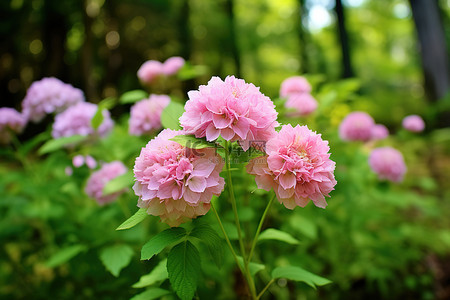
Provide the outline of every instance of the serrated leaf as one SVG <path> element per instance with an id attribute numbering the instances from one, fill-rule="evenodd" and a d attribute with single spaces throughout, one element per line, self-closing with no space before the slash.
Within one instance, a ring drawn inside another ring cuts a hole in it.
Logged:
<path id="1" fill-rule="evenodd" d="M 42 155 L 43 154 L 49 153 L 62 148 L 68 145 L 71 145 L 76 144 L 82 141 L 88 137 L 84 136 L 78 135 L 74 135 L 69 137 L 64 137 L 47 141 L 38 151 L 38 153 Z"/>
<path id="2" fill-rule="evenodd" d="M 251 275 L 253 276 L 257 274 L 260 271 L 264 269 L 265 269 L 265 265 L 257 263 L 251 262 L 249 264 L 249 270 Z M 243 260 L 244 259 L 240 256 L 237 256 L 239 264 L 241 265 L 242 269 L 244 269 Z"/>
<path id="3" fill-rule="evenodd" d="M 163 296 L 170 294 L 172 292 L 163 289 L 154 287 L 155 288 L 150 288 L 143 292 L 134 296 L 129 300 L 149 300 L 158 299 Z"/>
<path id="4" fill-rule="evenodd" d="M 142 221 L 148 216 L 146 208 L 140 208 L 135 214 L 121 224 L 116 230 L 123 230 L 128 229 L 133 227 Z"/>
<path id="5" fill-rule="evenodd" d="M 181 129 L 181 127 L 179 123 L 179 119 L 184 112 L 184 107 L 183 105 L 179 103 L 174 101 L 170 101 L 170 102 L 164 109 L 161 115 L 161 123 L 164 128 L 176 130 Z"/>
<path id="6" fill-rule="evenodd" d="M 114 245 L 103 249 L 100 254 L 100 258 L 106 269 L 112 273 L 117 278 L 121 270 L 129 264 L 133 255 L 133 250 L 130 246 L 126 245 Z"/>
<path id="7" fill-rule="evenodd" d="M 134 288 L 140 288 L 144 287 L 149 286 L 160 281 L 162 281 L 168 278 L 167 267 L 167 259 L 163 259 L 157 266 L 155 266 L 149 274 L 145 275 L 142 276 L 139 281 L 132 286 Z"/>
<path id="8" fill-rule="evenodd" d="M 116 177 L 111 180 L 104 186 L 103 191 L 103 195 L 111 194 L 122 190 L 127 188 L 131 188 L 133 184 L 134 180 L 134 176 L 133 172 L 129 171 L 126 173 Z"/>
<path id="9" fill-rule="evenodd" d="M 215 230 L 208 224 L 204 223 L 195 222 L 195 228 L 191 231 L 190 236 L 193 236 L 199 239 L 207 245 L 208 249 L 212 256 L 216 265 L 220 268 L 223 262 L 223 245 L 222 240 Z"/>
<path id="10" fill-rule="evenodd" d="M 174 137 L 169 140 L 176 142 L 181 145 L 187 148 L 193 149 L 214 148 L 218 147 L 218 145 L 212 142 L 209 142 L 205 140 L 207 139 L 197 138 L 193 135 L 178 135 Z"/>
<path id="11" fill-rule="evenodd" d="M 123 104 L 134 103 L 141 100 L 145 99 L 149 96 L 148 93 L 143 90 L 131 90 L 133 91 L 129 91 L 122 94 L 119 100 L 120 103 Z"/>
<path id="12" fill-rule="evenodd" d="M 141 260 L 146 260 L 151 259 L 155 255 L 159 253 L 166 247 L 178 241 L 183 238 L 186 234 L 186 230 L 181 227 L 173 227 L 163 231 L 159 233 L 148 241 L 142 248 L 141 253 Z"/>
<path id="13" fill-rule="evenodd" d="M 196 290 L 201 270 L 200 265 L 200 254 L 194 245 L 190 241 L 185 241 L 172 248 L 168 255 L 167 264 L 167 269 L 171 285 L 179 297 L 183 300 L 188 300 L 192 299 Z"/>
<path id="14" fill-rule="evenodd" d="M 296 239 L 291 235 L 290 234 L 283 231 L 271 228 L 264 230 L 260 235 L 259 234 L 258 241 L 271 240 L 276 240 L 284 242 L 292 245 L 299 244 L 299 241 Z"/>
<path id="15" fill-rule="evenodd" d="M 284 267 L 279 267 L 275 268 L 272 272 L 272 278 L 274 279 L 281 278 L 285 278 L 289 280 L 304 282 L 309 285 L 316 290 L 316 286 L 322 286 L 331 283 L 331 281 L 327 279 L 314 274 L 303 269 L 299 267 L 293 266 L 286 266 Z"/>
<path id="16" fill-rule="evenodd" d="M 86 247 L 83 245 L 74 245 L 72 246 L 64 247 L 54 254 L 46 261 L 45 265 L 50 268 L 53 268 L 58 266 L 68 261 L 77 255 L 81 252 L 86 250 Z"/>

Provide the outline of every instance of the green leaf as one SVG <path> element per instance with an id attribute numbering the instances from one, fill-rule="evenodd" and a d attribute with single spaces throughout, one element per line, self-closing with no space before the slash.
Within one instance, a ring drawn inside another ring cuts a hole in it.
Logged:
<path id="1" fill-rule="evenodd" d="M 133 227 L 142 221 L 148 216 L 146 208 L 140 208 L 135 214 L 121 224 L 116 230 L 123 230 L 128 229 Z"/>
<path id="2" fill-rule="evenodd" d="M 64 137 L 47 141 L 38 151 L 38 153 L 42 155 L 43 154 L 49 153 L 62 148 L 66 146 L 76 144 L 82 141 L 88 137 L 84 136 L 78 135 L 74 135 L 69 137 Z"/>
<path id="3" fill-rule="evenodd" d="M 307 271 L 299 267 L 293 266 L 286 266 L 284 267 L 279 267 L 275 268 L 272 272 L 272 278 L 274 279 L 281 278 L 285 278 L 289 280 L 304 282 L 312 287 L 316 290 L 316 286 L 322 286 L 331 283 L 331 281 L 327 279 L 314 274 Z"/>
<path id="4" fill-rule="evenodd" d="M 130 91 L 123 93 L 119 99 L 119 102 L 122 104 L 134 103 L 138 101 L 142 100 L 148 97 L 149 96 L 148 93 L 143 90 L 133 90 L 131 91 Z"/>
<path id="5" fill-rule="evenodd" d="M 178 143 L 183 146 L 187 148 L 193 149 L 214 148 L 218 147 L 218 144 L 211 142 L 206 141 L 206 139 L 202 138 L 197 138 L 193 135 L 178 135 L 174 137 L 170 139 L 170 140 Z"/>
<path id="6" fill-rule="evenodd" d="M 265 265 L 257 263 L 251 262 L 249 264 L 249 270 L 251 275 L 253 276 L 257 274 L 260 271 L 264 269 L 265 269 Z M 240 264 L 243 270 L 244 267 L 243 263 L 243 259 L 241 256 L 237 256 L 239 264 Z"/>
<path id="7" fill-rule="evenodd" d="M 50 268 L 53 268 L 58 266 L 68 261 L 77 255 L 81 252 L 86 250 L 86 247 L 83 245 L 74 245 L 72 246 L 64 247 L 54 254 L 46 261 L 45 265 Z"/>
<path id="8" fill-rule="evenodd" d="M 126 173 L 116 177 L 110 181 L 104 186 L 103 191 L 103 195 L 111 194 L 120 191 L 124 189 L 130 188 L 133 184 L 134 180 L 134 176 L 133 172 L 129 171 Z"/>
<path id="9" fill-rule="evenodd" d="M 292 228 L 296 230 L 300 233 L 312 239 L 316 239 L 317 237 L 317 224 L 304 217 L 298 215 L 294 215 L 290 218 L 289 223 Z"/>
<path id="10" fill-rule="evenodd" d="M 140 288 L 144 287 L 149 286 L 160 281 L 162 281 L 168 278 L 167 267 L 166 268 L 167 263 L 167 259 L 164 259 L 156 266 L 153 269 L 149 274 L 145 275 L 142 276 L 137 283 L 136 283 L 131 287 L 136 288 Z"/>
<path id="11" fill-rule="evenodd" d="M 150 288 L 143 292 L 134 296 L 129 300 L 149 300 L 158 299 L 163 296 L 170 294 L 172 292 L 163 289 L 154 287 L 155 288 Z"/>
<path id="12" fill-rule="evenodd" d="M 299 244 L 299 241 L 296 239 L 291 235 L 290 234 L 277 229 L 269 228 L 264 231 L 259 235 L 258 240 L 258 241 L 271 240 L 276 240 L 284 242 L 292 245 Z"/>
<path id="13" fill-rule="evenodd" d="M 204 243 L 205 243 L 214 260 L 215 264 L 220 268 L 223 262 L 223 245 L 222 240 L 215 230 L 208 224 L 198 222 L 194 222 L 194 229 L 191 231 L 190 236 L 193 236 L 199 239 Z"/>
<path id="14" fill-rule="evenodd" d="M 181 127 L 179 123 L 179 119 L 184 112 L 184 106 L 181 104 L 172 100 L 164 109 L 161 115 L 161 123 L 164 128 L 166 128 L 176 130 L 181 129 Z"/>
<path id="15" fill-rule="evenodd" d="M 177 75 L 177 77 L 181 80 L 186 80 L 195 78 L 203 75 L 207 73 L 208 71 L 208 67 L 203 65 L 197 65 L 193 66 L 186 62 L 184 66 L 180 69 Z"/>
<path id="16" fill-rule="evenodd" d="M 159 253 L 166 247 L 178 241 L 186 236 L 186 230 L 181 227 L 174 227 L 165 230 L 159 233 L 148 241 L 142 248 L 141 253 L 141 260 L 146 260 L 151 259 L 155 255 Z"/>
<path id="17" fill-rule="evenodd" d="M 103 249 L 100 254 L 100 258 L 106 269 L 112 273 L 117 278 L 121 270 L 129 264 L 133 255 L 133 250 L 130 246 L 126 245 L 114 245 Z"/>
<path id="18" fill-rule="evenodd" d="M 115 104 L 116 99 L 113 97 L 108 97 L 100 102 L 97 106 L 97 110 L 94 116 L 92 117 L 91 122 L 91 126 L 96 130 L 100 126 L 104 119 L 103 112 L 106 109 L 111 109 Z"/>
<path id="19" fill-rule="evenodd" d="M 197 286 L 201 269 L 200 266 L 200 254 L 194 245 L 190 241 L 185 241 L 172 248 L 168 255 L 167 268 L 170 282 L 177 295 L 183 300 L 188 299 L 192 299 L 197 288 Z"/>

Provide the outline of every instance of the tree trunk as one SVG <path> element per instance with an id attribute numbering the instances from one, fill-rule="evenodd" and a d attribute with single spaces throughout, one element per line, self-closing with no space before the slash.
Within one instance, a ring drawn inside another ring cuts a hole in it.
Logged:
<path id="1" fill-rule="evenodd" d="M 300 73 L 308 73 L 310 70 L 308 57 L 307 50 L 307 33 L 302 23 L 303 19 L 307 17 L 307 13 L 305 5 L 305 0 L 298 0 L 298 10 L 297 29 L 300 46 L 299 53 L 300 51 L 300 64 L 299 69 Z"/>
<path id="2" fill-rule="evenodd" d="M 335 11 L 337 17 L 338 25 L 338 29 L 340 41 L 342 56 L 342 78 L 347 78 L 355 76 L 353 70 L 351 63 L 350 46 L 349 48 L 348 34 L 345 25 L 345 18 L 343 5 L 341 0 L 336 0 Z"/>
<path id="3" fill-rule="evenodd" d="M 241 78 L 241 64 L 239 51 L 237 43 L 236 30 L 235 31 L 236 24 L 235 26 L 234 5 L 233 0 L 227 0 L 226 3 L 226 11 L 229 21 L 229 34 L 231 46 L 231 52 L 235 65 L 235 74 L 234 74 L 237 78 Z"/>

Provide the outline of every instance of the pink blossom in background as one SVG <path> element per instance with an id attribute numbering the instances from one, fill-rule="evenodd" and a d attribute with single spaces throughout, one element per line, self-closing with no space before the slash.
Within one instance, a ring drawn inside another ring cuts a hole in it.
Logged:
<path id="1" fill-rule="evenodd" d="M 425 123 L 421 117 L 417 115 L 412 115 L 405 117 L 402 122 L 402 126 L 407 130 L 413 132 L 420 132 L 424 130 L 425 128 Z"/>
<path id="2" fill-rule="evenodd" d="M 297 125 L 295 128 L 290 125 L 284 125 L 280 131 L 266 143 L 266 156 L 255 158 L 250 161 L 246 168 L 248 173 L 255 175 L 255 179 L 258 187 L 267 191 L 273 188 L 279 201 L 288 209 L 292 209 L 298 206 L 304 207 L 311 199 L 317 207 L 325 208 L 327 204 L 324 196 L 328 196 L 336 184 L 334 176 L 335 162 L 330 160 L 329 147 L 327 141 L 322 140 L 321 135 L 309 130 L 307 126 L 303 126 Z"/>
<path id="3" fill-rule="evenodd" d="M 215 154 L 215 149 L 210 148 L 198 149 L 189 149 L 175 142 L 169 140 L 177 135 L 184 134 L 184 132 L 165 129 L 142 149 L 135 162 L 134 171 L 136 181 L 133 189 L 139 197 L 138 207 L 147 209 L 148 214 L 160 217 L 161 221 L 173 227 L 198 216 L 206 214 L 210 207 L 210 202 L 213 195 L 220 195 L 224 187 L 224 180 L 219 176 L 224 164 L 220 156 Z"/>
<path id="4" fill-rule="evenodd" d="M 257 87 L 233 76 L 227 76 L 223 82 L 219 77 L 212 77 L 208 84 L 200 86 L 198 91 L 191 91 L 188 93 L 189 99 L 185 106 L 185 112 L 180 118 L 180 124 L 188 134 L 195 134 L 196 137 L 205 137 L 209 141 L 214 141 L 220 136 L 228 141 L 234 141 L 238 140 L 245 151 L 249 148 L 252 141 L 267 141 L 275 132 L 274 128 L 278 125 L 275 107 L 271 100 L 259 91 Z"/>
<path id="5" fill-rule="evenodd" d="M 382 124 L 375 124 L 372 128 L 371 139 L 376 140 L 381 140 L 386 138 L 389 136 L 389 132 L 387 128 L 387 127 Z"/>
<path id="6" fill-rule="evenodd" d="M 72 162 L 73 166 L 77 168 L 81 167 L 85 162 L 85 159 L 83 155 L 77 155 L 73 157 Z"/>
<path id="7" fill-rule="evenodd" d="M 285 104 L 285 107 L 295 109 L 300 116 L 306 116 L 312 113 L 317 109 L 318 105 L 317 101 L 309 94 L 307 93 L 298 93 L 296 94 L 292 94 L 288 96 L 288 99 Z"/>
<path id="8" fill-rule="evenodd" d="M 394 182 L 401 182 L 407 169 L 404 161 L 403 156 L 399 151 L 391 147 L 381 147 L 373 150 L 370 154 L 369 160 L 369 164 L 371 168 L 378 176 L 381 181 L 385 179 Z"/>
<path id="9" fill-rule="evenodd" d="M 127 169 L 124 164 L 120 161 L 115 161 L 103 164 L 99 170 L 92 173 L 87 182 L 85 189 L 86 194 L 90 197 L 95 199 L 99 205 L 104 205 L 104 204 L 112 202 L 117 199 L 118 196 L 126 191 L 126 189 L 117 192 L 112 194 L 103 195 L 103 190 L 106 184 L 113 179 L 117 177 L 126 173 Z"/>
<path id="10" fill-rule="evenodd" d="M 73 169 L 69 166 L 68 165 L 65 169 L 65 173 L 67 176 L 71 176 L 73 173 Z"/>
<path id="11" fill-rule="evenodd" d="M 12 108 L 6 107 L 2 107 L 0 110 L 0 144 L 8 144 L 12 139 L 11 133 L 21 133 L 25 126 L 26 126 L 27 120 L 25 117 L 16 110 Z"/>
<path id="12" fill-rule="evenodd" d="M 149 98 L 140 101 L 134 104 L 131 108 L 129 123 L 129 133 L 132 135 L 139 135 L 150 134 L 157 130 L 161 129 L 161 115 L 164 109 L 170 102 L 170 97 L 166 95 L 158 95 L 152 94 Z"/>
<path id="13" fill-rule="evenodd" d="M 339 127 L 339 135 L 342 140 L 347 141 L 369 141 L 372 137 L 372 130 L 375 124 L 373 119 L 368 113 L 356 111 L 351 113 L 347 115 L 341 123 Z"/>
<path id="14" fill-rule="evenodd" d="M 22 112 L 26 119 L 34 122 L 38 122 L 43 119 L 45 115 L 52 113 L 59 113 L 63 111 L 67 108 L 81 102 L 85 101 L 83 92 L 79 89 L 75 88 L 70 84 L 66 84 L 56 78 L 48 77 L 32 83 L 32 84 L 27 91 L 26 95 L 22 103 Z"/>
<path id="15" fill-rule="evenodd" d="M 95 169 L 97 165 L 97 162 L 92 156 L 88 155 L 85 158 L 85 162 L 88 167 L 88 168 L 93 169 Z"/>
<path id="16" fill-rule="evenodd" d="M 163 74 L 163 65 L 161 62 L 154 60 L 149 60 L 142 64 L 137 73 L 137 75 L 140 81 L 145 84 L 149 84 L 155 80 L 157 78 Z"/>
<path id="17" fill-rule="evenodd" d="M 311 91 L 311 86 L 308 81 L 304 77 L 300 76 L 294 76 L 286 79 L 282 82 L 280 90 L 280 97 L 285 98 L 287 98 L 289 95 L 303 93 L 310 93 Z"/>
<path id="18" fill-rule="evenodd" d="M 171 57 L 166 60 L 163 64 L 163 73 L 166 75 L 171 75 L 175 74 L 184 66 L 185 62 L 185 61 L 182 57 L 176 56 L 175 57 Z"/>
<path id="19" fill-rule="evenodd" d="M 110 117 L 110 114 L 108 110 L 103 110 L 103 120 L 100 126 L 95 131 L 91 124 L 91 121 L 97 110 L 98 106 L 92 103 L 84 102 L 79 103 L 70 107 L 60 114 L 56 115 L 52 130 L 52 134 L 53 138 L 67 137 L 75 135 L 80 135 L 84 136 L 89 135 L 98 135 L 102 137 L 106 136 L 112 129 L 114 124 Z"/>

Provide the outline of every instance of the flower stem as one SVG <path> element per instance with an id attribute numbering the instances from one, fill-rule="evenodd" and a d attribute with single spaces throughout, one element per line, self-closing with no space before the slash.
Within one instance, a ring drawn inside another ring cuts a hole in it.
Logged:
<path id="1" fill-rule="evenodd" d="M 257 295 L 256 299 L 260 299 L 265 292 L 271 285 L 273 282 L 274 284 L 275 279 L 271 279 L 261 292 Z"/>
<path id="2" fill-rule="evenodd" d="M 276 196 L 274 194 L 267 205 L 264 211 L 260 221 L 254 238 L 252 244 L 247 261 L 247 263 L 250 263 L 252 256 L 254 252 L 255 247 L 265 219 L 268 212 Z"/>

